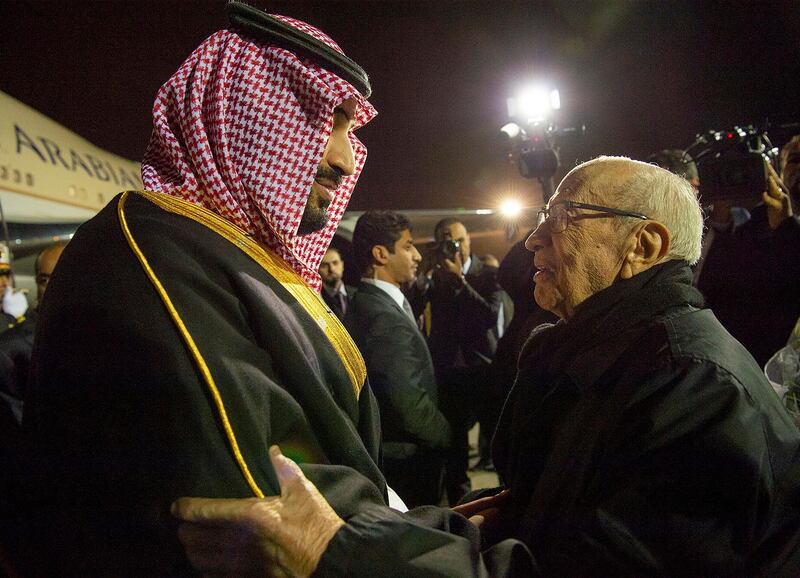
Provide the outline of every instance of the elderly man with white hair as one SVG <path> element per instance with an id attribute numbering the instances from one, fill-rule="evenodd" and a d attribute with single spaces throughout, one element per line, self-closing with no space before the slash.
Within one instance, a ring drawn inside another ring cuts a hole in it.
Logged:
<path id="1" fill-rule="evenodd" d="M 682 575 L 701 576 L 800 576 L 800 435 L 749 353 L 723 329 L 692 284 L 691 266 L 700 255 L 702 215 L 691 184 L 661 168 L 624 158 L 602 157 L 576 167 L 563 179 L 527 243 L 538 271 L 534 278 L 537 303 L 560 316 L 560 322 L 536 328 L 521 353 L 517 381 L 507 400 L 494 441 L 494 462 L 508 492 L 460 508 L 481 529 L 484 548 L 502 546 L 519 558 L 521 549 L 509 550 L 508 544 L 525 544 L 534 568 L 525 575 L 564 576 Z M 397 546 L 413 522 L 387 510 L 342 520 L 335 516 L 296 466 L 274 452 L 284 494 L 251 507 L 235 502 L 180 500 L 173 509 L 187 522 L 182 530 L 193 536 L 242 526 L 258 537 L 263 564 L 300 560 L 324 575 L 336 573 L 343 551 L 360 552 L 346 569 L 347 575 L 421 575 Z M 431 539 L 425 575 L 452 575 L 453 561 L 435 555 L 441 541 Z M 519 565 L 495 563 L 485 568 L 475 564 L 475 575 L 519 575 Z M 320 544 L 313 539 L 323 526 L 331 540 Z M 480 561 L 479 552 L 462 553 Z"/>

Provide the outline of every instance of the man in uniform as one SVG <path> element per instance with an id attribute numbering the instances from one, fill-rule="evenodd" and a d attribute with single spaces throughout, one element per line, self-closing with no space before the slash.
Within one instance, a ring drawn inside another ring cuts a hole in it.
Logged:
<path id="1" fill-rule="evenodd" d="M 25 471 L 17 471 L 20 449 L 21 423 L 23 415 L 38 309 L 27 313 L 20 322 L 0 334 L 0 463 L 4 465 L 0 470 L 0 555 L 3 543 L 12 544 L 18 540 L 19 533 L 13 518 L 17 493 L 14 486 L 27 483 Z M 56 243 L 45 248 L 38 256 L 35 262 L 35 278 L 37 286 L 37 303 L 41 304 L 50 277 L 66 244 Z"/>
<path id="2" fill-rule="evenodd" d="M 8 402 L 18 422 L 21 422 L 24 395 L 26 391 L 38 310 L 34 310 L 27 313 L 20 322 L 0 335 L 0 398 Z M 37 304 L 41 304 L 48 283 L 66 243 L 56 243 L 43 250 L 37 257 L 35 264 L 35 279 L 37 286 Z"/>
<path id="3" fill-rule="evenodd" d="M 10 252 L 4 244 L 0 246 L 0 333 L 12 328 L 23 322 L 25 318 L 25 314 L 28 308 L 27 298 L 23 292 L 14 290 L 14 276 L 10 261 Z"/>

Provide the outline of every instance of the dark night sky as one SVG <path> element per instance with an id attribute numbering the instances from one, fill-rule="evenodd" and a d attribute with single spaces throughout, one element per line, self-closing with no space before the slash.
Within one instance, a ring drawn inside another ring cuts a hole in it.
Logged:
<path id="1" fill-rule="evenodd" d="M 369 149 L 369 158 L 350 208 L 479 208 L 492 206 L 509 192 L 536 204 L 535 185 L 519 178 L 500 153 L 495 133 L 506 121 L 506 100 L 524 80 L 545 79 L 562 90 L 562 125 L 586 123 L 588 132 L 580 142 L 563 143 L 563 168 L 600 154 L 623 154 L 642 159 L 657 148 L 689 146 L 696 132 L 738 124 L 800 121 L 800 1 L 789 0 L 753 2 L 707 1 L 548 1 L 526 2 L 377 1 L 255 2 L 259 6 L 308 21 L 329 33 L 371 76 L 378 117 L 358 133 Z M 206 1 L 47 2 L 0 0 L 0 89 L 41 111 L 101 147 L 131 159 L 140 159 L 150 135 L 150 108 L 156 90 L 204 38 L 225 25 L 222 0 Z"/>

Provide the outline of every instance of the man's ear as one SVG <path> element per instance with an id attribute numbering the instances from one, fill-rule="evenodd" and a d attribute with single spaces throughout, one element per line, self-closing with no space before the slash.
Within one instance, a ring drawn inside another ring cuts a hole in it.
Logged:
<path id="1" fill-rule="evenodd" d="M 644 271 L 661 262 L 669 253 L 671 245 L 671 236 L 666 226 L 657 221 L 647 221 L 635 229 L 630 238 L 627 247 L 627 251 L 625 255 L 620 273 L 621 278 L 628 279 Z"/>
<path id="2" fill-rule="evenodd" d="M 388 250 L 385 246 L 381 245 L 374 245 L 371 250 L 372 259 L 375 265 L 385 265 L 388 260 Z"/>

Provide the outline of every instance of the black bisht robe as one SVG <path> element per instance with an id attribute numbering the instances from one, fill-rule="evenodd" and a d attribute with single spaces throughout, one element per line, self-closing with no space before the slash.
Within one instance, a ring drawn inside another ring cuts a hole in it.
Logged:
<path id="1" fill-rule="evenodd" d="M 123 234 L 118 213 L 119 196 L 75 234 L 51 280 L 39 323 L 24 428 L 32 447 L 24 484 L 31 491 L 23 517 L 33 528 L 32 543 L 44 545 L 48 554 L 37 561 L 53 562 L 44 574 L 167 575 L 190 572 L 168 506 L 178 496 L 253 497 L 252 491 L 234 457 L 210 393 L 179 332 Z M 266 451 L 271 444 L 279 444 L 286 456 L 294 458 L 342 517 L 348 518 L 368 504 L 383 505 L 387 487 L 377 465 L 380 439 L 378 408 L 366 383 L 358 397 L 338 355 L 316 322 L 273 276 L 228 240 L 195 221 L 163 210 L 137 194 L 129 194 L 124 209 L 130 231 L 176 308 L 213 375 L 243 457 L 257 485 L 268 495 L 278 493 L 278 485 Z"/>

